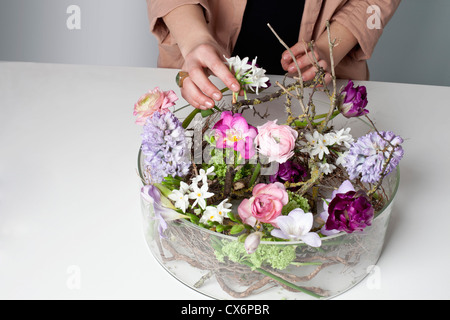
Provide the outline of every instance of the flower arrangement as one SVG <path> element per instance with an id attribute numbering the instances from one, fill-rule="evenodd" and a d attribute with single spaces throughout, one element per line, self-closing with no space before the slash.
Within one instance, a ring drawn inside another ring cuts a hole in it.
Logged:
<path id="1" fill-rule="evenodd" d="M 151 205 L 154 211 L 153 219 L 157 221 L 160 239 L 180 237 L 185 244 L 195 236 L 196 230 L 204 229 L 218 234 L 235 237 L 236 241 L 210 239 L 214 262 L 234 262 L 264 275 L 265 281 L 277 281 L 290 290 L 303 292 L 316 297 L 323 297 L 323 290 L 299 286 L 276 273 L 293 265 L 314 265 L 321 269 L 327 264 L 323 261 L 298 260 L 304 247 L 313 252 L 326 251 L 325 239 L 336 234 L 363 234 L 389 201 L 389 194 L 384 190 L 383 180 L 396 169 L 403 155 L 402 138 L 390 131 L 378 131 L 369 116 L 367 92 L 365 86 L 357 86 L 350 80 L 345 87 L 338 90 L 332 64 L 332 89 L 324 83 L 325 71 L 316 62 L 317 74 L 313 81 L 303 82 L 299 68 L 299 77 L 289 85 L 278 83 L 279 90 L 262 98 L 248 99 L 247 93 L 261 94 L 270 85 L 264 69 L 257 67 L 255 58 L 250 64 L 248 58 L 231 57 L 225 62 L 241 84 L 246 99 L 239 101 L 237 95 L 233 94 L 231 104 L 202 111 L 195 109 L 181 122 L 170 109 L 178 99 L 173 91 L 162 91 L 158 88 L 150 91 L 139 99 L 134 108 L 138 124 L 143 126 L 141 153 L 143 160 L 141 175 L 144 185 L 140 191 L 145 206 Z M 266 121 L 267 113 L 263 115 L 257 110 L 260 104 L 284 97 L 287 121 L 274 120 Z M 361 137 L 352 136 L 351 127 L 335 128 L 330 124 L 338 115 L 349 119 L 364 118 L 370 131 Z M 330 105 L 326 113 L 317 115 L 313 97 L 319 91 L 330 99 Z M 255 126 L 248 122 L 243 114 L 248 109 L 265 121 L 263 125 Z M 233 296 L 243 296 L 225 285 L 223 279 L 218 276 L 223 288 Z M 297 100 L 302 113 L 294 114 L 292 100 Z M 199 228 L 195 229 L 182 228 L 180 221 L 186 221 Z M 172 256 L 183 260 L 182 254 L 171 248 Z M 292 246 L 269 246 L 273 244 L 291 242 L 297 244 Z M 332 49 L 336 42 L 329 38 L 331 62 Z M 245 292 L 250 293 L 256 290 L 254 282 Z M 169 231 L 171 222 L 180 229 Z M 186 262 L 197 264 L 187 256 Z M 187 232 L 194 233 L 185 238 Z"/>

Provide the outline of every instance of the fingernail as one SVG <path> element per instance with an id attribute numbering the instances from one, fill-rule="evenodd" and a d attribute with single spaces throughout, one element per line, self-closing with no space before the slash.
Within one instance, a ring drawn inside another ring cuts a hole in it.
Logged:
<path id="1" fill-rule="evenodd" d="M 289 66 L 288 72 L 292 73 L 296 71 L 296 67 L 295 66 L 291 66 L 290 68 Z"/>
<path id="2" fill-rule="evenodd" d="M 221 99 L 221 95 L 218 93 L 214 93 L 213 96 L 214 100 L 218 101 L 219 100 Z"/>
<path id="3" fill-rule="evenodd" d="M 212 102 L 208 101 L 206 103 L 207 108 L 212 108 L 214 105 Z"/>
<path id="4" fill-rule="evenodd" d="M 236 92 L 240 90 L 240 86 L 239 86 L 236 84 L 232 84 L 231 87 L 232 91 Z"/>

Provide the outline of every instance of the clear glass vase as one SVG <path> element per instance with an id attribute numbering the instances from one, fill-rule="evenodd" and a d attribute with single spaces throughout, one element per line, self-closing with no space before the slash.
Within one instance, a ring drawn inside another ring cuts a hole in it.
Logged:
<path id="1" fill-rule="evenodd" d="M 186 220 L 169 221 L 165 233 L 166 238 L 161 238 L 158 231 L 159 220 L 154 218 L 154 207 L 142 199 L 142 209 L 145 237 L 151 252 L 161 265 L 174 277 L 194 290 L 213 298 L 224 299 L 328 299 L 340 294 L 353 287 L 364 279 L 380 257 L 395 197 L 399 184 L 400 173 L 398 168 L 383 180 L 383 188 L 388 200 L 382 209 L 378 211 L 371 225 L 362 232 L 347 233 L 343 232 L 335 235 L 322 238 L 321 248 L 313 248 L 301 242 L 261 242 L 256 253 L 249 255 L 244 251 L 244 244 L 235 237 L 221 234 L 199 227 Z M 139 166 L 143 163 L 139 152 Z"/>

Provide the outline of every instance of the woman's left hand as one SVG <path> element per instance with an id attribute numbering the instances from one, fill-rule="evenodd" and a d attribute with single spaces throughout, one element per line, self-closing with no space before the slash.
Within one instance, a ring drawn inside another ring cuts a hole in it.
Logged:
<path id="1" fill-rule="evenodd" d="M 325 82 L 328 83 L 330 82 L 332 78 L 329 68 L 329 62 L 321 57 L 316 48 L 314 48 L 314 56 L 310 50 L 305 52 L 304 44 L 299 42 L 290 48 L 292 52 L 296 59 L 299 68 L 300 68 L 303 80 L 308 81 L 314 79 L 317 71 L 317 64 L 325 70 Z M 298 75 L 297 67 L 291 55 L 287 49 L 282 55 L 281 64 L 284 70 L 290 74 Z"/>

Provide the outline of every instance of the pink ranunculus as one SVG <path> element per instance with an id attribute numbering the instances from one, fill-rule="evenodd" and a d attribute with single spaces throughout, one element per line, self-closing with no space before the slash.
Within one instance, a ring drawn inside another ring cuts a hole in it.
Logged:
<path id="1" fill-rule="evenodd" d="M 258 127 L 258 134 L 255 140 L 258 150 L 261 154 L 269 158 L 269 162 L 275 161 L 281 164 L 285 162 L 294 155 L 293 151 L 295 146 L 296 140 L 299 133 L 287 125 L 279 125 L 274 121 L 269 121 L 262 126 Z"/>
<path id="2" fill-rule="evenodd" d="M 228 110 L 221 113 L 221 119 L 212 127 L 215 131 L 216 147 L 222 149 L 227 148 L 231 148 L 241 153 L 241 154 L 244 159 L 251 159 L 255 153 L 254 144 L 254 139 L 257 134 L 257 129 L 247 123 L 247 120 L 238 113 L 234 114 Z"/>
<path id="3" fill-rule="evenodd" d="M 174 106 L 178 98 L 174 91 L 171 90 L 167 91 L 161 91 L 158 86 L 153 90 L 148 90 L 150 91 L 139 98 L 138 102 L 134 106 L 134 111 L 133 115 L 137 116 L 136 124 L 140 125 L 144 125 L 147 119 L 153 116 L 154 112 L 158 111 L 160 114 L 164 114 L 168 112 L 170 107 Z"/>
<path id="4" fill-rule="evenodd" d="M 255 186 L 252 193 L 254 195 L 249 199 L 244 199 L 238 207 L 238 213 L 244 223 L 254 227 L 256 222 L 267 223 L 271 224 L 275 227 L 277 227 L 275 220 L 281 214 L 283 206 L 288 203 L 288 195 L 283 184 L 279 182 L 268 184 L 261 183 Z"/>

